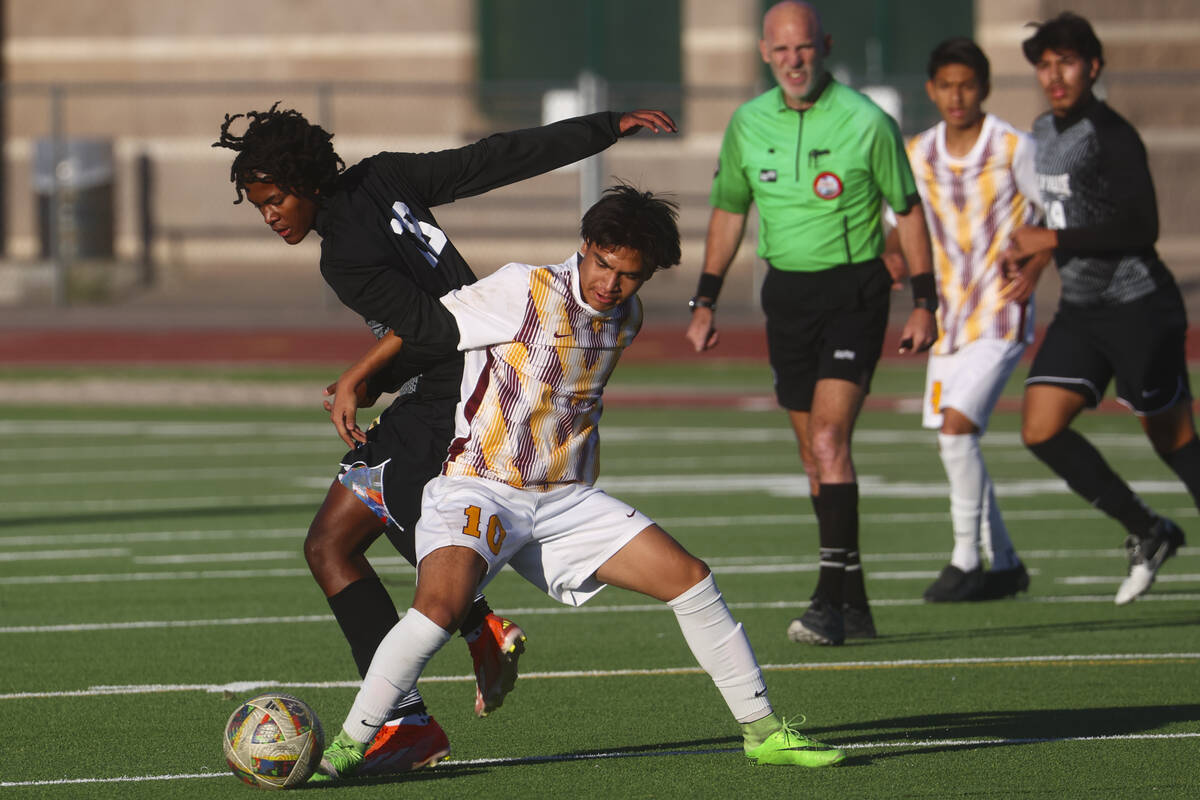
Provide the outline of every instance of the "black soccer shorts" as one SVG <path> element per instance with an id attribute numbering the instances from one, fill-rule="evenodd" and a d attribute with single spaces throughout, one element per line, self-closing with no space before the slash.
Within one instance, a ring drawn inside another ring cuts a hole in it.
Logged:
<path id="1" fill-rule="evenodd" d="M 816 272 L 790 272 L 769 267 L 761 292 L 762 306 L 766 314 L 769 358 L 774 375 L 777 400 L 786 410 L 810 411 L 816 382 L 828 378 L 842 379 L 861 385 L 867 390 L 880 356 L 887 325 L 892 280 L 882 260 L 876 259 Z"/>
<path id="2" fill-rule="evenodd" d="M 1103 397 L 1110 381 L 1115 375 L 1117 400 L 1139 416 L 1154 416 L 1191 397 L 1186 360 L 1186 311 L 1176 285 L 1172 282 L 1145 297 L 1119 306 L 1092 307 L 1060 306 L 1032 363 L 1026 385 L 1051 384 L 1077 392 L 1085 397 L 1088 407 L 1095 407 Z"/>
<path id="3" fill-rule="evenodd" d="M 357 467 L 366 468 L 370 474 L 363 477 L 370 482 L 356 481 L 354 486 L 348 486 L 367 506 L 387 521 L 386 534 L 396 550 L 415 566 L 415 525 L 420 515 L 422 492 L 426 483 L 439 473 L 453 435 L 456 397 L 423 397 L 418 393 L 398 397 L 366 431 L 367 442 L 359 445 L 343 457 L 341 476 Z"/>

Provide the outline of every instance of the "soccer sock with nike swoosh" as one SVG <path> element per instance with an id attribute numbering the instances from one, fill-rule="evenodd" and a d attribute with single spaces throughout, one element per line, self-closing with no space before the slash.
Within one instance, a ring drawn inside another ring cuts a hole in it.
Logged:
<path id="1" fill-rule="evenodd" d="M 704 580 L 668 602 L 675 614 L 684 638 L 700 666 L 708 673 L 736 719 L 740 723 L 752 722 L 773 713 L 761 671 L 742 625 L 734 620 L 713 577 L 710 573 Z"/>
<path id="2" fill-rule="evenodd" d="M 429 659 L 451 638 L 451 633 L 442 628 L 414 608 L 410 608 L 380 643 L 342 729 L 358 742 L 370 742 L 399 700 L 412 690 Z"/>

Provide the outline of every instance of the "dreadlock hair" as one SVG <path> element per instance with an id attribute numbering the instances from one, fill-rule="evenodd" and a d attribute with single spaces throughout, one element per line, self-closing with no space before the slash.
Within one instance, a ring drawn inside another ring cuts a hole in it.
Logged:
<path id="1" fill-rule="evenodd" d="M 606 250 L 624 247 L 638 251 L 641 255 L 646 276 L 678 264 L 681 258 L 680 237 L 677 225 L 678 203 L 649 192 L 643 192 L 624 182 L 605 189 L 601 199 L 586 212 L 582 218 L 580 233 L 583 240 Z"/>
<path id="2" fill-rule="evenodd" d="M 238 152 L 231 166 L 230 180 L 234 183 L 237 194 L 236 204 L 242 202 L 247 184 L 261 182 L 273 183 L 285 192 L 312 199 L 320 193 L 329 193 L 345 164 L 330 144 L 333 135 L 317 125 L 309 123 L 302 114 L 292 109 L 280 109 L 277 101 L 267 112 L 250 111 L 245 114 L 226 115 L 219 138 L 212 146 L 227 148 Z M 249 123 L 241 137 L 231 133 L 230 128 L 234 121 L 244 116 Z"/>

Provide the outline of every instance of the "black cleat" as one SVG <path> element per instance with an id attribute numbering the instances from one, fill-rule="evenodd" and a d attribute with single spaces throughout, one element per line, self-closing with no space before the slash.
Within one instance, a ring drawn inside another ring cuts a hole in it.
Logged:
<path id="1" fill-rule="evenodd" d="M 787 630 L 788 638 L 795 642 L 822 645 L 842 645 L 845 639 L 843 612 L 820 597 L 814 597 L 809 607 L 801 617 L 792 620 Z"/>
<path id="2" fill-rule="evenodd" d="M 983 600 L 1000 599 L 1016 596 L 1018 593 L 1027 591 L 1030 582 L 1027 570 L 1023 563 L 1018 562 L 1017 566 L 1006 570 L 991 570 L 983 573 L 983 583 L 980 591 L 975 599 Z"/>
<path id="3" fill-rule="evenodd" d="M 872 639 L 877 637 L 877 633 L 869 606 L 855 607 L 847 604 L 843 606 L 844 639 Z"/>
<path id="4" fill-rule="evenodd" d="M 959 602 L 976 600 L 984 585 L 983 570 L 979 568 L 966 572 L 951 564 L 943 568 L 935 581 L 925 590 L 923 597 L 926 602 Z"/>

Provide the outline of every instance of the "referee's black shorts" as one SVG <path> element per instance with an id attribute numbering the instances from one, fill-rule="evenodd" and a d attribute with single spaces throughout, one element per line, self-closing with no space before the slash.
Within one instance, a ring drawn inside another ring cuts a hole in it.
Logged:
<path id="1" fill-rule="evenodd" d="M 1191 398 L 1190 384 L 1186 361 L 1186 311 L 1176 284 L 1172 281 L 1143 298 L 1117 306 L 1083 307 L 1061 304 L 1032 363 L 1026 385 L 1047 384 L 1059 386 L 1083 395 L 1089 407 L 1096 407 L 1105 394 L 1109 382 L 1115 375 L 1117 399 L 1139 416 L 1153 416 Z"/>
<path id="2" fill-rule="evenodd" d="M 810 411 L 816 381 L 828 378 L 842 379 L 861 385 L 867 391 L 881 352 L 887 325 L 892 279 L 881 259 L 876 259 L 814 272 L 783 271 L 770 266 L 761 291 L 762 306 L 767 318 L 768 349 L 778 403 L 788 410 Z"/>

